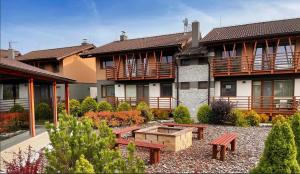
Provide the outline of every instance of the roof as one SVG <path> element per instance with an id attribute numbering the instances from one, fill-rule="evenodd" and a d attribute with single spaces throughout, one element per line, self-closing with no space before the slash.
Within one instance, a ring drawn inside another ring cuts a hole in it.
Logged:
<path id="1" fill-rule="evenodd" d="M 66 47 L 50 49 L 42 50 L 32 51 L 22 56 L 17 58 L 17 59 L 21 61 L 36 60 L 40 60 L 55 59 L 59 60 L 71 55 L 79 53 L 90 49 L 94 48 L 96 47 L 92 44 L 83 44 L 85 45 L 80 45 L 76 46 Z"/>
<path id="2" fill-rule="evenodd" d="M 188 46 L 179 53 L 176 55 L 181 58 L 192 56 L 206 56 L 207 52 L 207 51 L 206 47 L 202 45 L 202 44 L 197 47 L 192 47 L 191 43 L 189 46 Z"/>
<path id="3" fill-rule="evenodd" d="M 108 54 L 118 52 L 131 51 L 144 49 L 148 49 L 162 47 L 178 46 L 183 44 L 187 42 L 191 37 L 191 32 L 186 32 L 188 33 L 179 33 L 171 34 L 156 36 L 140 38 L 124 40 L 125 41 L 115 41 L 102 46 L 95 48 L 80 55 L 84 57 L 91 55 L 100 54 Z"/>
<path id="4" fill-rule="evenodd" d="M 247 24 L 243 25 L 229 26 L 227 27 L 215 28 L 206 35 L 200 42 L 204 43 L 217 42 L 233 40 L 237 40 L 253 38 L 274 36 L 283 35 L 300 34 L 300 18 L 296 18 L 292 19 L 289 19 L 273 21 L 264 22 Z"/>
<path id="5" fill-rule="evenodd" d="M 0 58 L 0 68 L 3 69 L 7 69 L 16 71 L 21 72 L 25 74 L 32 75 L 35 77 L 39 76 L 40 77 L 44 77 L 53 79 L 64 82 L 75 82 L 75 80 L 68 78 L 64 76 L 53 73 L 36 67 L 29 65 L 13 59 L 5 58 Z"/>
<path id="6" fill-rule="evenodd" d="M 0 50 L 0 58 L 8 58 L 9 52 L 9 50 L 1 49 Z M 21 56 L 21 53 L 20 52 L 15 50 L 14 53 L 15 51 L 15 57 Z"/>

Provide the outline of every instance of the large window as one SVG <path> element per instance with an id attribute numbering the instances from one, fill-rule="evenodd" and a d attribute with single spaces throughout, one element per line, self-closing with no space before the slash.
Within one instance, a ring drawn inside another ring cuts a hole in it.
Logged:
<path id="1" fill-rule="evenodd" d="M 274 96 L 277 97 L 292 97 L 294 94 L 294 81 L 292 80 L 275 80 L 274 83 Z"/>
<path id="2" fill-rule="evenodd" d="M 8 100 L 15 99 L 19 98 L 19 86 L 14 84 L 3 84 L 3 100 Z"/>
<path id="3" fill-rule="evenodd" d="M 102 98 L 115 96 L 115 92 L 114 85 L 102 85 L 101 88 L 101 92 Z"/>
<path id="4" fill-rule="evenodd" d="M 161 84 L 160 85 L 161 97 L 172 97 L 172 83 L 163 83 Z"/>
<path id="5" fill-rule="evenodd" d="M 173 56 L 163 56 L 161 61 L 163 62 L 161 63 L 171 63 L 173 60 Z"/>
<path id="6" fill-rule="evenodd" d="M 221 96 L 236 96 L 236 81 L 224 81 L 222 82 L 221 83 Z"/>
<path id="7" fill-rule="evenodd" d="M 109 68 L 113 66 L 113 59 L 111 58 L 107 58 L 109 59 L 105 59 L 101 60 L 101 66 L 100 64 L 102 70 L 103 69 Z"/>
<path id="8" fill-rule="evenodd" d="M 190 88 L 190 83 L 188 82 L 181 82 L 180 85 L 180 89 L 185 90 L 191 89 Z"/>
<path id="9" fill-rule="evenodd" d="M 208 89 L 208 81 L 199 81 L 198 84 L 198 89 Z"/>

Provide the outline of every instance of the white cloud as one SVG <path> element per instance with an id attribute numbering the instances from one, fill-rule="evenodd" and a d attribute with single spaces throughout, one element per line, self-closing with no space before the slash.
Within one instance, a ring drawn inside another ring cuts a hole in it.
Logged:
<path id="1" fill-rule="evenodd" d="M 32 50 L 43 49 L 75 45 L 79 44 L 84 37 L 97 46 L 119 39 L 120 31 L 124 30 L 128 32 L 129 38 L 141 37 L 154 35 L 165 34 L 184 31 L 182 21 L 186 16 L 190 21 L 197 20 L 201 22 L 201 29 L 204 34 L 208 33 L 213 27 L 218 27 L 220 15 L 222 20 L 222 26 L 241 24 L 252 22 L 281 19 L 288 18 L 299 17 L 299 13 L 300 1 L 256 1 L 235 1 L 235 9 L 229 8 L 221 10 L 210 9 L 208 10 L 200 10 L 201 6 L 197 7 L 189 6 L 183 2 L 177 1 L 169 1 L 170 5 L 168 9 L 164 15 L 155 17 L 141 17 L 137 16 L 133 18 L 111 19 L 106 19 L 111 21 L 105 25 L 102 23 L 107 23 L 99 14 L 95 5 L 94 1 L 87 1 L 87 6 L 93 12 L 93 16 L 82 23 L 71 22 L 67 21 L 62 24 L 52 25 L 42 25 L 30 24 L 30 20 L 26 26 L 15 24 L 2 26 L 1 35 L 1 47 L 6 48 L 9 40 L 17 41 L 14 47 L 24 53 Z"/>

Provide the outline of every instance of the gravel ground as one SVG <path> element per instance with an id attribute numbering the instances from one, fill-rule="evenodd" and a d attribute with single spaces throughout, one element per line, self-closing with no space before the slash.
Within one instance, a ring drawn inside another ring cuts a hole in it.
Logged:
<path id="1" fill-rule="evenodd" d="M 264 147 L 264 142 L 271 128 L 272 127 L 251 127 L 245 128 L 229 126 L 209 125 L 207 129 L 205 129 L 204 140 L 198 141 L 200 140 L 193 139 L 193 144 L 190 148 L 177 152 L 170 152 L 162 151 L 161 156 L 161 160 L 159 164 L 151 165 L 149 163 L 149 150 L 137 149 L 137 153 L 136 155 L 144 160 L 146 165 L 146 172 L 149 173 L 197 173 L 246 173 L 255 166 L 259 159 Z M 212 159 L 212 147 L 208 143 L 225 132 L 234 132 L 238 134 L 236 150 L 235 152 L 228 151 L 225 161 L 223 161 Z M 146 127 L 155 125 L 154 124 L 146 125 Z M 126 147 L 122 147 L 123 151 Z"/>

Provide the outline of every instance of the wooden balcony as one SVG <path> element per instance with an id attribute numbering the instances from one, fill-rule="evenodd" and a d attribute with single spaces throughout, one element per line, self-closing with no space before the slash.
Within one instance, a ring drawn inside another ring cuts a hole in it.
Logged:
<path id="1" fill-rule="evenodd" d="M 227 101 L 231 103 L 234 108 L 244 110 L 254 110 L 258 113 L 264 113 L 273 116 L 278 115 L 276 114 L 290 115 L 300 110 L 300 96 L 286 97 L 263 96 L 238 96 L 236 97 L 214 97 L 213 96 L 212 101 L 221 100 Z"/>
<path id="2" fill-rule="evenodd" d="M 212 59 L 212 72 L 214 77 L 230 76 L 253 75 L 276 74 L 300 73 L 300 52 L 290 52 L 286 54 L 267 54 L 251 56 L 243 56 L 229 57 L 223 58 L 225 57 L 217 57 Z"/>
<path id="3" fill-rule="evenodd" d="M 177 101 L 175 98 L 171 97 L 152 97 L 146 98 L 128 97 L 107 97 L 106 100 L 114 106 L 118 106 L 117 105 L 122 102 L 126 102 L 130 104 L 130 106 L 134 108 L 135 107 L 137 106 L 139 102 L 143 102 L 142 101 L 147 103 L 151 109 L 152 109 L 170 110 L 176 107 L 176 103 Z"/>
<path id="4" fill-rule="evenodd" d="M 164 63 L 159 62 L 155 63 L 146 63 L 148 64 L 139 63 L 132 65 L 119 66 L 115 66 L 106 69 L 106 78 L 109 80 L 142 80 L 149 79 L 147 80 L 160 79 L 171 79 L 175 78 L 175 63 Z"/>

